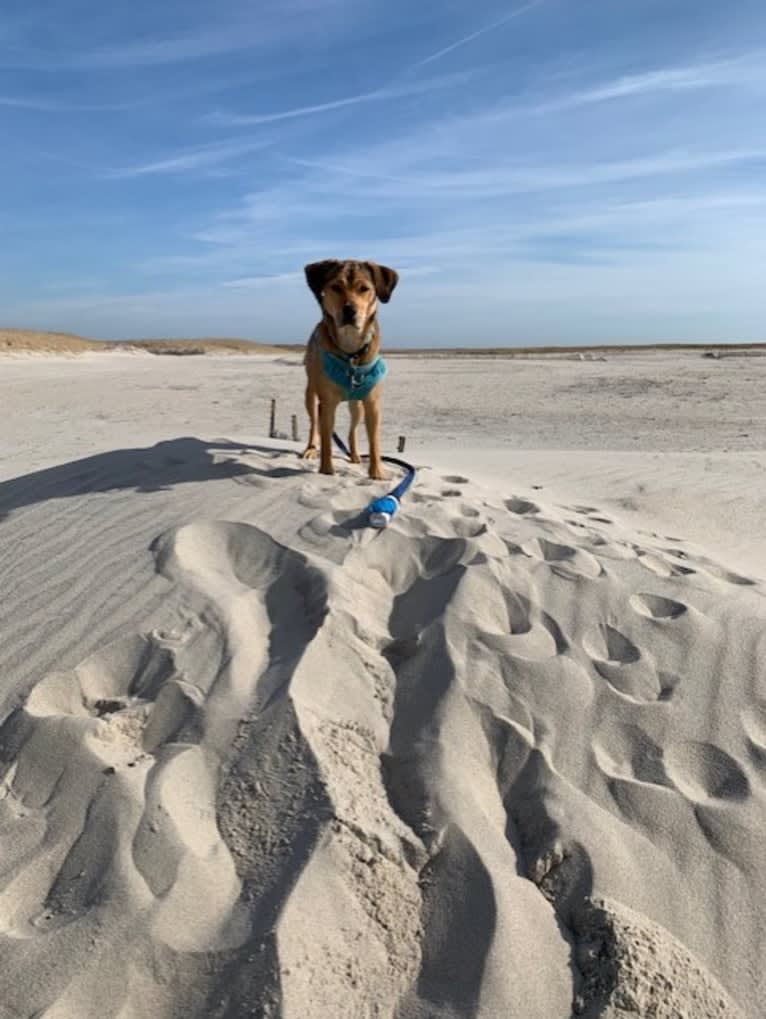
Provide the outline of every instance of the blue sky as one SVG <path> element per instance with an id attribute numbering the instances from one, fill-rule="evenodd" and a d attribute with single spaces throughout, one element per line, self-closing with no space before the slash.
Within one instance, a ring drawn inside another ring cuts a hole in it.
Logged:
<path id="1" fill-rule="evenodd" d="M 496 2 L 373 0 L 143 0 L 114 4 L 84 0 L 4 0 L 0 23 L 0 114 L 4 144 L 0 170 L 0 325 L 68 330 L 101 337 L 233 335 L 277 341 L 302 342 L 317 315 L 301 273 L 305 262 L 326 257 L 374 258 L 400 270 L 401 285 L 382 315 L 388 343 L 453 345 L 701 340 L 766 340 L 766 4 L 759 0 L 551 0 Z"/>

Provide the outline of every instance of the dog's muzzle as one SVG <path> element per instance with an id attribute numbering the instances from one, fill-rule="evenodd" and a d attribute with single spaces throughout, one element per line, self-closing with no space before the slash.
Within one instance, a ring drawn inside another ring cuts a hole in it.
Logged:
<path id="1" fill-rule="evenodd" d="M 341 314 L 341 321 L 342 325 L 353 325 L 356 323 L 357 313 L 356 308 L 350 304 L 345 304 L 342 309 Z"/>

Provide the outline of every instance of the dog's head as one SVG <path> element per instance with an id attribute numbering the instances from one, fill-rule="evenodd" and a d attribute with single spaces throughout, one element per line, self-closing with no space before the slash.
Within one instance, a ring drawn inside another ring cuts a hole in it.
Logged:
<path id="1" fill-rule="evenodd" d="M 325 260 L 305 266 L 306 280 L 326 316 L 333 324 L 336 342 L 345 352 L 352 353 L 362 344 L 377 307 L 377 301 L 388 302 L 398 281 L 398 274 L 392 269 L 371 262 Z"/>

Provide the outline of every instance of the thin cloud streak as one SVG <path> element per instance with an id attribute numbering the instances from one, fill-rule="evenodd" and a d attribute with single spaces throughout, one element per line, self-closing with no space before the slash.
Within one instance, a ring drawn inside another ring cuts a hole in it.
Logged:
<path id="1" fill-rule="evenodd" d="M 38 112 L 64 113 L 125 112 L 144 109 L 148 107 L 166 107 L 242 87 L 250 86 L 255 82 L 270 78 L 274 75 L 266 72 L 250 72 L 235 77 L 222 74 L 217 78 L 210 78 L 179 88 L 152 88 L 145 93 L 127 101 L 97 103 L 60 100 L 54 97 L 0 95 L 0 107 Z"/>
<path id="2" fill-rule="evenodd" d="M 473 32 L 445 47 L 431 54 L 413 65 L 412 70 L 422 67 L 434 62 L 490 32 L 502 27 L 511 21 L 521 16 L 540 5 L 544 0 L 532 0 L 532 1 L 512 11 L 502 18 Z"/>
<path id="3" fill-rule="evenodd" d="M 378 234 L 355 238 L 350 248 L 394 260 L 399 268 L 407 265 L 407 274 L 436 275 L 445 266 L 475 261 L 477 254 L 517 262 L 528 260 L 534 245 L 557 244 L 565 238 L 582 259 L 598 252 L 603 260 L 624 260 L 630 253 L 654 251 L 668 246 L 668 237 L 688 252 L 700 251 L 714 239 L 724 240 L 740 229 L 730 215 L 732 209 L 749 208 L 753 239 L 762 233 L 761 217 L 766 209 L 766 192 L 738 193 L 716 191 L 651 200 L 588 204 L 562 208 L 559 202 L 519 213 L 510 223 L 497 223 L 495 216 L 446 229 L 429 229 L 398 236 Z M 193 236 L 192 241 L 204 241 L 208 247 L 204 253 L 155 256 L 140 266 L 140 270 L 154 274 L 178 270 L 226 272 L 251 271 L 221 284 L 231 289 L 258 288 L 270 279 L 289 280 L 295 273 L 268 273 L 269 263 L 275 259 L 284 266 L 311 256 L 325 244 L 321 238 L 304 234 L 285 244 L 279 231 L 253 232 L 249 201 L 224 215 L 233 224 L 226 230 L 211 231 Z M 305 199 L 299 196 L 292 205 L 290 197 L 279 190 L 261 196 L 269 204 L 283 205 L 286 221 L 312 223 L 311 218 L 303 215 Z M 259 275 L 251 273 L 254 266 L 264 267 Z"/>
<path id="4" fill-rule="evenodd" d="M 3 46 L 0 37 L 0 69 L 23 69 L 43 72 L 72 71 L 117 71 L 141 67 L 160 67 L 204 59 L 218 58 L 251 50 L 261 50 L 283 44 L 288 44 L 305 34 L 305 15 L 312 8 L 300 0 L 284 0 L 279 4 L 273 3 L 267 12 L 260 12 L 258 16 L 226 23 L 224 27 L 196 26 L 193 30 L 166 37 L 76 49 L 63 46 L 47 51 L 25 47 L 19 43 Z"/>
<path id="5" fill-rule="evenodd" d="M 754 83 L 766 83 L 766 67 L 763 54 L 755 54 L 748 58 L 653 70 L 640 74 L 623 76 L 607 83 L 534 105 L 508 111 L 530 114 L 544 114 L 594 104 L 655 93 L 687 91 Z"/>
<path id="6" fill-rule="evenodd" d="M 371 102 L 383 102 L 427 93 L 459 84 L 463 84 L 473 76 L 473 70 L 407 84 L 392 85 L 370 92 L 362 93 L 323 103 L 264 114 L 243 115 L 220 113 L 214 114 L 207 118 L 209 121 L 228 126 L 255 126 L 327 112 L 343 108 Z"/>
<path id="7" fill-rule="evenodd" d="M 10 96 L 0 96 L 0 107 L 46 113 L 119 112 L 136 108 L 136 103 L 92 104 L 82 104 L 61 102 L 51 99 L 18 97 Z"/>
<path id="8" fill-rule="evenodd" d="M 250 31 L 240 26 L 239 30 L 228 29 L 224 31 L 201 33 L 197 35 L 78 51 L 63 56 L 60 51 L 0 51 L 0 69 L 20 69 L 49 72 L 116 71 L 139 67 L 161 66 L 220 56 L 253 48 L 255 44 Z"/>
<path id="9" fill-rule="evenodd" d="M 235 159 L 269 147 L 274 143 L 270 140 L 252 141 L 214 144 L 183 152 L 171 157 L 164 159 L 126 167 L 102 171 L 101 176 L 108 178 L 132 178 L 164 174 L 177 174 L 212 167 L 231 159 Z"/>
<path id="10" fill-rule="evenodd" d="M 292 272 L 286 273 L 247 277 L 225 281 L 220 284 L 222 287 L 241 290 L 257 289 L 267 284 L 292 283 L 303 279 L 303 273 Z"/>
<path id="11" fill-rule="evenodd" d="M 381 197 L 416 198 L 442 195 L 481 198 L 588 187 L 594 185 L 748 163 L 766 158 L 766 149 L 737 149 L 707 152 L 666 151 L 634 159 L 582 165 L 562 169 L 557 165 L 510 168 L 506 159 L 500 159 L 486 171 L 458 170 L 447 172 L 386 174 L 384 169 L 377 172 L 378 159 L 370 166 L 357 166 L 305 160 L 299 161 L 305 166 L 323 170 L 322 186 L 326 189 L 333 184 L 326 175 L 332 173 L 344 178 L 376 185 L 373 190 Z M 361 187 L 358 193 L 367 193 Z"/>

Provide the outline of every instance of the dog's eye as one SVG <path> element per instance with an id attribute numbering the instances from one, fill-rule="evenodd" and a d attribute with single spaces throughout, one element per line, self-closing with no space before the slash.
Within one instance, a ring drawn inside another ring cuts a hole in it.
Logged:
<path id="1" fill-rule="evenodd" d="M 369 287 L 365 285 L 361 285 L 358 289 L 359 294 L 365 294 L 370 292 L 370 287 Z"/>
<path id="2" fill-rule="evenodd" d="M 335 293 L 340 294 L 342 293 L 342 288 L 340 285 L 334 284 L 336 285 L 331 285 L 330 289 Z"/>

